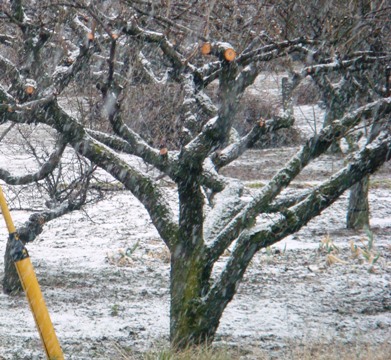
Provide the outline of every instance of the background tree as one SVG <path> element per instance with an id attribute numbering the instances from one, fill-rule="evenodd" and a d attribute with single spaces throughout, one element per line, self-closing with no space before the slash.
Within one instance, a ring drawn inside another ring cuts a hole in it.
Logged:
<path id="1" fill-rule="evenodd" d="M 3 4 L 0 66 L 3 73 L 0 89 L 0 123 L 32 124 L 54 129 L 57 140 L 53 157 L 49 156 L 36 173 L 20 178 L 1 170 L 1 179 L 9 184 L 40 181 L 54 175 L 67 148 L 111 175 L 136 197 L 146 208 L 154 225 L 171 253 L 170 290 L 171 294 L 170 331 L 172 344 L 179 346 L 212 341 L 224 310 L 233 297 L 254 255 L 260 250 L 297 231 L 334 202 L 349 188 L 377 169 L 390 158 L 389 114 L 391 110 L 391 99 L 385 95 L 386 77 L 377 76 L 391 58 L 387 44 L 379 50 L 366 41 L 351 46 L 343 40 L 355 38 L 351 28 L 348 37 L 338 15 L 357 11 L 365 2 L 352 2 L 347 5 L 328 2 L 222 2 L 165 3 L 126 1 L 111 2 L 53 1 L 28 2 L 12 1 Z M 238 158 L 264 134 L 291 126 L 295 120 L 290 106 L 285 106 L 285 111 L 269 118 L 259 112 L 249 131 L 241 135 L 233 128 L 247 89 L 261 72 L 270 69 L 284 69 L 288 74 L 284 103 L 289 104 L 291 92 L 309 76 L 316 83 L 330 115 L 323 128 L 306 141 L 293 158 L 249 201 L 241 197 L 244 185 L 240 182 L 221 175 L 220 170 Z M 364 118 L 374 135 L 367 146 L 360 147 L 344 168 L 319 185 L 291 196 L 281 193 L 309 162 L 323 154 L 338 140 L 362 124 Z M 177 185 L 179 217 L 174 216 L 159 180 L 163 175 L 168 177 Z M 382 39 L 387 34 L 385 24 L 390 10 L 380 1 L 362 15 L 371 14 L 370 24 L 377 21 Z M 124 158 L 123 154 L 136 156 L 159 172 L 156 178 Z M 214 265 L 228 248 L 232 250 L 222 272 L 214 273 Z M 367 87 L 372 95 L 351 99 L 356 87 Z M 74 201 L 68 201 L 66 206 L 74 207 Z M 274 217 L 259 216 L 274 213 Z M 213 86 L 216 97 L 210 91 Z"/>

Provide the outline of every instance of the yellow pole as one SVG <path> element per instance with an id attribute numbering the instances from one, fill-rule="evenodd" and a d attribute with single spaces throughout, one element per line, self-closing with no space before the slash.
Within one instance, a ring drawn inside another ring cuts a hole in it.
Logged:
<path id="1" fill-rule="evenodd" d="M 19 239 L 8 208 L 4 194 L 0 185 L 0 204 L 2 213 L 4 218 L 11 238 L 15 243 L 13 258 L 18 274 L 27 298 L 39 333 L 48 359 L 53 360 L 64 360 L 64 356 L 56 335 L 53 325 L 36 277 L 35 272 L 26 249 Z"/>

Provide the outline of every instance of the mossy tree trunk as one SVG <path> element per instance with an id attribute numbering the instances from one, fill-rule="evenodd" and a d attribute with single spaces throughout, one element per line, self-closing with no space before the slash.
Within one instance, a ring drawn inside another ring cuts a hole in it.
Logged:
<path id="1" fill-rule="evenodd" d="M 369 205 L 368 201 L 369 183 L 369 176 L 367 176 L 358 182 L 351 188 L 350 192 L 348 208 L 347 215 L 347 228 L 352 229 L 361 229 L 369 225 Z"/>
<path id="2" fill-rule="evenodd" d="M 203 206 L 204 198 L 199 185 L 197 179 L 193 177 L 190 169 L 189 178 L 178 183 L 179 205 L 180 206 L 178 239 L 171 251 L 171 266 L 170 289 L 171 293 L 170 326 L 170 334 L 171 342 L 178 347 L 188 346 L 190 344 L 202 342 L 206 341 L 208 334 L 204 332 L 206 329 L 202 326 L 204 315 L 201 310 L 201 297 L 208 291 L 210 272 L 211 269 L 205 260 L 205 247 L 203 237 Z"/>

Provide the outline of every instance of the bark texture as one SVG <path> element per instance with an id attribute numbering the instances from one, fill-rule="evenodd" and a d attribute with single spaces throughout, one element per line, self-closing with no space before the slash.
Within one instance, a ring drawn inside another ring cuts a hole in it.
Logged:
<path id="1" fill-rule="evenodd" d="M 365 178 L 358 182 L 351 188 L 350 192 L 348 208 L 347 215 L 347 228 L 352 229 L 362 229 L 369 226 L 369 205 L 368 201 L 369 183 L 369 177 L 365 177 Z"/>

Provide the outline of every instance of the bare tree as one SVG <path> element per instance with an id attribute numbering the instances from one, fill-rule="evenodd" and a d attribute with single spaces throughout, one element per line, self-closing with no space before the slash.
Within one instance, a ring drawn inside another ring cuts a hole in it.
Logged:
<path id="1" fill-rule="evenodd" d="M 383 94 L 386 84 L 384 77 L 373 85 L 374 68 L 383 68 L 390 58 L 389 49 L 373 50 L 366 43 L 353 48 L 346 46 L 342 55 L 334 54 L 335 40 L 339 35 L 315 18 L 320 14 L 324 20 L 332 11 L 327 2 L 314 1 L 311 6 L 326 9 L 322 12 L 311 11 L 299 27 L 290 30 L 291 23 L 304 8 L 305 3 L 282 1 L 274 4 L 251 2 L 170 2 L 166 5 L 149 1 L 89 2 L 80 1 L 30 2 L 14 1 L 3 5 L 4 33 L 0 38 L 3 44 L 0 66 L 4 74 L 0 90 L 0 122 L 42 124 L 56 130 L 61 139 L 55 149 L 56 159 L 60 158 L 64 147 L 69 148 L 114 177 L 142 203 L 171 254 L 170 290 L 171 294 L 170 331 L 172 344 L 182 346 L 212 341 L 224 310 L 233 297 L 254 255 L 260 250 L 297 231 L 334 202 L 349 188 L 376 170 L 390 158 L 391 138 L 388 127 L 391 99 Z M 342 100 L 349 97 L 356 72 L 373 92 L 373 96 L 360 103 L 352 102 L 340 109 L 320 132 L 309 138 L 292 158 L 249 202 L 242 198 L 243 184 L 220 174 L 220 170 L 242 155 L 261 135 L 291 126 L 295 120 L 291 108 L 267 120 L 261 113 L 244 136 L 235 136 L 233 125 L 246 90 L 263 70 L 276 67 L 287 69 L 291 75 L 287 82 L 291 90 L 309 75 L 330 93 L 330 98 Z M 325 153 L 333 143 L 360 125 L 364 118 L 370 123 L 375 119 L 379 130 L 366 146 L 359 149 L 344 168 L 319 185 L 290 197 L 281 193 L 310 161 Z M 163 114 L 169 127 L 156 139 L 134 131 L 134 112 L 129 109 L 129 100 L 138 94 L 143 85 L 148 91 L 164 87 L 176 100 L 176 111 L 148 111 L 148 102 L 139 104 L 147 109 L 138 117 L 153 116 L 148 123 L 162 124 Z M 179 218 L 174 217 L 163 188 L 156 179 L 125 160 L 120 154 L 130 154 L 140 158 L 176 184 L 179 202 Z M 71 108 L 64 106 L 64 98 L 71 96 L 82 104 L 88 90 L 92 100 L 87 121 Z M 38 181 L 50 175 L 60 162 L 49 159 L 37 173 L 27 175 L 31 181 Z M 228 247 L 232 250 L 222 272 L 212 275 L 213 267 Z M 172 128 L 180 133 L 178 148 L 166 141 Z M 382 2 L 372 11 L 381 23 L 387 10 Z M 2 181 L 16 184 L 23 180 L 0 171 Z M 207 95 L 207 89 L 218 83 L 216 101 Z M 336 86 L 339 78 L 353 79 L 348 86 Z M 267 220 L 258 216 L 271 213 L 277 214 Z M 206 202 L 209 208 L 207 225 L 205 212 Z"/>
<path id="2" fill-rule="evenodd" d="M 49 221 L 75 210 L 81 209 L 82 205 L 102 198 L 100 193 L 90 187 L 90 183 L 94 180 L 94 173 L 97 167 L 76 153 L 72 156 L 62 157 L 66 148 L 66 144 L 60 136 L 54 144 L 53 149 L 49 149 L 44 140 L 33 141 L 30 137 L 31 129 L 18 129 L 19 125 L 14 122 L 17 126 L 10 135 L 14 147 L 18 148 L 17 155 L 21 153 L 20 148 L 24 149 L 26 155 L 31 157 L 37 165 L 38 171 L 19 176 L 15 176 L 5 169 L 0 169 L 0 177 L 8 184 L 13 186 L 8 186 L 10 203 L 13 208 L 21 208 L 20 195 L 27 192 L 32 203 L 31 205 L 23 201 L 26 210 L 35 210 L 26 222 L 18 228 L 19 237 L 24 244 L 31 242 L 42 232 L 44 224 Z M 13 243 L 11 237 L 7 243 L 5 255 L 5 268 L 3 282 L 3 291 L 8 294 L 23 290 L 22 289 L 11 254 Z M 4 148 L 8 148 L 8 156 L 12 157 L 11 142 L 7 142 Z M 50 133 L 41 132 L 40 134 L 45 136 L 46 140 L 50 139 Z"/>

